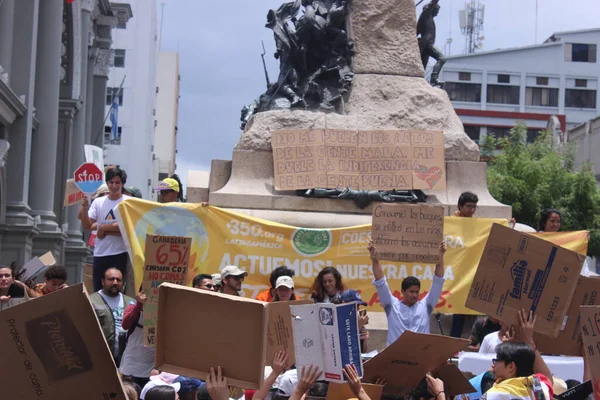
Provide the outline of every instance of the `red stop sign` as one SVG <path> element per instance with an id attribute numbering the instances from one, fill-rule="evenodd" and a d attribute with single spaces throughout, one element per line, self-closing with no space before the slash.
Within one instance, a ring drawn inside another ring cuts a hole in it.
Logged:
<path id="1" fill-rule="evenodd" d="M 76 185 L 83 193 L 90 194 L 95 192 L 103 183 L 103 172 L 96 164 L 92 163 L 83 163 L 74 173 L 74 181 Z"/>

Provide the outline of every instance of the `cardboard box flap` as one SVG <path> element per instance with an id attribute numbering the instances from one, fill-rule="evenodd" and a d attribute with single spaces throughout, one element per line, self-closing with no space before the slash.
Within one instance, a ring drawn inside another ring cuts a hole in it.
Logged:
<path id="1" fill-rule="evenodd" d="M 329 382 L 326 400 L 346 400 L 356 398 L 352 391 L 347 383 L 340 384 L 342 383 Z M 362 383 L 363 388 L 371 400 L 379 400 L 382 396 L 383 390 L 383 386 L 379 385 L 372 384 Z"/>
<path id="2" fill-rule="evenodd" d="M 579 357 L 581 353 L 580 349 L 581 345 L 581 329 L 580 306 L 589 305 L 600 305 L 600 277 L 590 277 L 580 276 L 563 325 L 557 337 L 553 338 L 539 333 L 534 333 L 534 338 L 537 348 L 543 353 L 562 355 L 575 356 Z"/>
<path id="3" fill-rule="evenodd" d="M 373 358 L 364 364 L 364 381 L 372 382 L 379 377 L 385 378 L 395 391 L 409 391 L 416 387 L 426 374 L 445 362 L 456 353 L 469 344 L 468 340 L 445 336 L 416 333 L 406 330 L 395 342 Z"/>
<path id="4" fill-rule="evenodd" d="M 477 392 L 470 382 L 460 370 L 456 364 L 451 364 L 447 363 L 439 366 L 431 372 L 432 376 L 441 379 L 444 383 L 444 389 L 446 396 L 453 396 Z"/>
<path id="5" fill-rule="evenodd" d="M 264 365 L 267 337 L 267 303 L 255 300 L 166 283 L 160 286 L 157 324 L 155 361 L 156 367 L 164 371 L 205 380 L 210 368 L 220 366 L 230 385 L 248 389 L 259 389 L 264 379 Z"/>
<path id="6" fill-rule="evenodd" d="M 90 301 L 83 285 L 77 284 L 34 300 L 25 302 L 2 312 L 3 329 L 0 329 L 0 342 L 6 344 L 2 347 L 0 359 L 0 370 L 3 374 L 3 379 L 12 384 L 3 386 L 3 398 L 25 400 L 42 399 L 73 399 L 80 398 L 125 400 L 122 384 L 109 349 Z"/>
<path id="7" fill-rule="evenodd" d="M 267 345 L 266 357 L 265 361 L 266 365 L 271 366 L 275 355 L 278 351 L 283 350 L 288 351 L 288 365 L 295 365 L 295 357 L 293 336 L 292 317 L 290 306 L 312 304 L 314 302 L 310 300 L 298 300 L 300 301 L 280 302 L 276 302 L 268 303 L 267 307 L 268 313 L 268 322 Z"/>
<path id="8" fill-rule="evenodd" d="M 537 317 L 535 331 L 551 337 L 557 337 L 569 308 L 585 258 L 582 254 L 563 248 L 543 239 L 494 223 L 489 235 L 466 301 L 466 307 L 497 318 L 518 327 L 518 311 L 522 309 L 535 311 Z"/>

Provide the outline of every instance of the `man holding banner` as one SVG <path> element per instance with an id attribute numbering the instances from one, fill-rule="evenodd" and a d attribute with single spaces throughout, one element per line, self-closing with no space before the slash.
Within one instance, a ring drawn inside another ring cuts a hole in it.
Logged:
<path id="1" fill-rule="evenodd" d="M 429 318 L 440 298 L 444 282 L 444 268 L 443 255 L 446 250 L 445 242 L 440 243 L 439 250 L 441 254 L 440 260 L 436 265 L 432 285 L 430 290 L 423 300 L 419 301 L 420 289 L 420 280 L 413 276 L 406 277 L 402 282 L 402 302 L 393 296 L 388 285 L 381 265 L 376 255 L 376 246 L 371 240 L 368 247 L 372 261 L 372 268 L 374 277 L 373 284 L 376 288 L 381 305 L 385 310 L 388 322 L 387 347 L 393 343 L 407 330 L 418 333 L 430 333 Z"/>

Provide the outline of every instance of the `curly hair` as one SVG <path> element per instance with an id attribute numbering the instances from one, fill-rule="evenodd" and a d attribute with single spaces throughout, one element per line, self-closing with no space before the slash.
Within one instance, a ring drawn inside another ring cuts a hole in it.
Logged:
<path id="1" fill-rule="evenodd" d="M 321 270 L 315 279 L 312 289 L 312 298 L 317 302 L 322 302 L 325 298 L 326 294 L 324 290 L 322 281 L 324 276 L 328 274 L 332 274 L 336 281 L 336 288 L 339 292 L 343 292 L 346 288 L 342 281 L 342 276 L 336 268 L 332 267 L 326 267 Z"/>

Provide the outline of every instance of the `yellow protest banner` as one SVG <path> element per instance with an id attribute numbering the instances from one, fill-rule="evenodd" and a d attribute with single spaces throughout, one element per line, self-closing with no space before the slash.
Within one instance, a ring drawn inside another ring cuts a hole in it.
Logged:
<path id="1" fill-rule="evenodd" d="M 269 276 L 274 268 L 284 265 L 295 270 L 296 295 L 301 299 L 309 298 L 314 279 L 325 266 L 333 266 L 339 270 L 347 287 L 358 290 L 372 311 L 382 311 L 372 281 L 371 262 L 367 249 L 371 233 L 371 225 L 366 225 L 332 229 L 310 229 L 294 227 L 244 215 L 216 207 L 187 203 L 162 204 L 136 199 L 129 199 L 120 203 L 117 210 L 120 227 L 129 249 L 134 268 L 136 287 L 140 285 L 143 279 L 146 234 L 191 237 L 191 245 L 187 284 L 196 274 L 218 272 L 227 265 L 235 265 L 249 272 L 242 287 L 242 296 L 253 297 L 269 287 Z M 507 220 L 451 217 L 444 217 L 444 236 L 448 249 L 444 258 L 446 279 L 443 292 L 436 310 L 443 313 L 477 314 L 463 306 L 493 222 L 507 225 Z M 408 263 L 383 261 L 383 268 L 394 295 L 400 298 L 401 281 L 408 276 L 415 276 L 422 281 L 421 296 L 425 296 L 431 286 L 435 265 L 431 263 Z M 587 252 L 587 231 L 553 234 L 544 234 L 544 238 L 581 253 Z"/>

